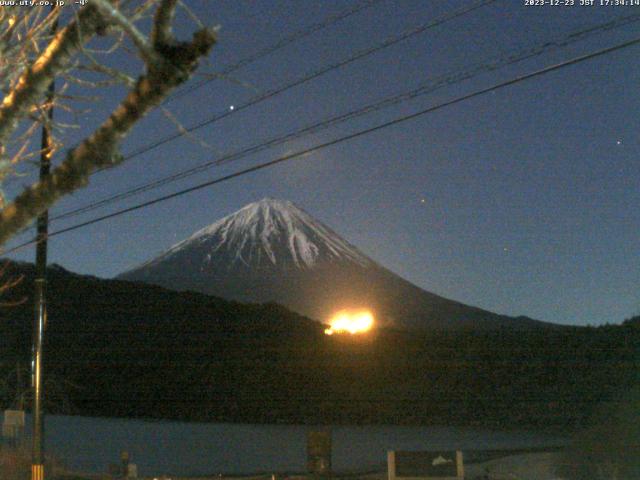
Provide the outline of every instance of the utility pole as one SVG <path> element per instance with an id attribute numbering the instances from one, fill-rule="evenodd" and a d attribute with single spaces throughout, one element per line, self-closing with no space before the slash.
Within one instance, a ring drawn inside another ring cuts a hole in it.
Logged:
<path id="1" fill-rule="evenodd" d="M 44 334 L 47 321 L 46 294 L 47 239 L 48 233 L 48 210 L 44 210 L 37 218 L 37 226 L 35 296 L 35 313 L 32 358 L 33 414 L 33 435 L 31 480 L 45 480 L 44 461 L 44 415 L 42 407 L 43 397 L 43 368 L 42 363 Z M 49 176 L 53 146 L 50 129 L 53 118 L 53 105 L 55 90 L 55 81 L 51 80 L 46 95 L 46 116 L 42 128 L 40 167 L 39 177 L 42 182 Z M 50 35 L 55 35 L 58 22 L 56 17 L 51 24 Z M 56 8 L 52 6 L 51 10 L 52 14 Z"/>

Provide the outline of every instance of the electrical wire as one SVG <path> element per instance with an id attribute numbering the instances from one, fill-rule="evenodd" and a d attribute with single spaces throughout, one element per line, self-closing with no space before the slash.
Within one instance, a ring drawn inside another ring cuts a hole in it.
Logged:
<path id="1" fill-rule="evenodd" d="M 394 36 L 389 37 L 381 43 L 360 51 L 348 58 L 328 65 L 294 81 L 258 96 L 232 110 L 226 110 L 194 126 L 182 129 L 178 132 L 160 139 L 125 156 L 123 161 L 131 159 L 206 126 L 275 96 L 297 86 L 301 85 L 332 71 L 422 33 L 430 29 L 467 14 L 494 2 L 498 0 L 478 0 L 469 6 L 449 12 L 431 21 L 412 28 Z M 108 170 L 113 167 L 109 166 L 96 169 L 93 174 Z"/>
<path id="2" fill-rule="evenodd" d="M 224 68 L 213 77 L 199 82 L 176 92 L 168 98 L 164 103 L 179 99 L 218 79 L 223 78 L 240 69 L 277 51 L 308 36 L 375 5 L 384 0 L 367 0 L 357 5 L 346 9 L 319 22 L 297 31 L 281 39 L 277 42 L 262 49 Z"/>
<path id="3" fill-rule="evenodd" d="M 161 104 L 166 104 L 183 97 L 204 86 L 214 81 L 229 75 L 234 72 L 283 48 L 314 33 L 330 26 L 338 22 L 375 5 L 384 0 L 366 0 L 357 5 L 346 9 L 334 15 L 328 17 L 322 21 L 311 25 L 295 32 L 281 39 L 275 43 L 255 52 L 228 66 L 211 78 L 201 81 L 190 86 L 175 92 L 164 100 Z"/>
<path id="4" fill-rule="evenodd" d="M 491 92 L 534 78 L 539 77 L 554 71 L 640 44 L 640 37 L 632 40 L 587 54 L 505 81 L 496 84 L 419 111 L 411 114 L 402 116 L 375 126 L 296 152 L 282 156 L 260 164 L 166 195 L 108 214 L 68 227 L 49 233 L 48 238 L 63 234 L 144 208 L 211 186 L 286 162 L 295 159 L 303 157 L 329 147 L 373 133 L 389 127 L 410 121 L 436 111 Z M 4 254 L 12 253 L 36 243 L 41 239 L 33 239 L 4 252 Z"/>
<path id="5" fill-rule="evenodd" d="M 302 85 L 333 71 L 415 36 L 495 2 L 498 0 L 480 0 L 466 7 L 449 12 L 431 21 L 410 29 L 400 34 L 392 36 L 380 43 L 360 51 L 347 58 L 325 66 L 293 81 L 259 95 L 242 104 L 235 106 L 233 110 L 229 109 L 222 111 L 206 120 L 187 128 L 182 129 L 178 132 L 159 139 L 126 155 L 124 160 L 128 160 L 148 152 L 156 148 L 225 118 L 238 113 L 298 86 Z M 112 167 L 105 167 L 96 170 L 96 173 L 107 170 Z"/>
<path id="6" fill-rule="evenodd" d="M 267 140 L 225 155 L 221 157 L 132 188 L 51 217 L 50 222 L 79 215 L 150 190 L 160 187 L 202 172 L 212 167 L 238 160 L 247 156 L 328 128 L 336 125 L 433 92 L 439 89 L 471 79 L 483 73 L 505 67 L 547 53 L 552 50 L 570 45 L 599 33 L 640 21 L 640 13 L 615 19 L 609 22 L 581 29 L 534 46 L 480 63 L 465 69 L 430 79 L 414 89 L 381 100 L 340 115 L 332 117 L 285 134 Z"/>
<path id="7" fill-rule="evenodd" d="M 398 35 L 390 37 L 381 43 L 361 51 L 350 57 L 336 63 L 331 64 L 276 89 L 255 97 L 244 104 L 238 106 L 231 110 L 225 110 L 196 125 L 182 129 L 178 132 L 164 137 L 126 155 L 123 161 L 129 160 L 152 150 L 160 146 L 175 140 L 224 118 L 250 107 L 290 89 L 303 84 L 329 72 L 372 54 L 442 24 L 476 10 L 498 0 L 481 0 L 469 6 L 445 14 L 431 21 L 408 30 Z M 67 217 L 86 210 L 84 206 L 71 212 L 66 212 L 50 219 L 52 220 Z M 94 174 L 110 169 L 112 167 L 104 167 L 96 170 Z M 121 198 L 120 193 L 117 198 Z"/>

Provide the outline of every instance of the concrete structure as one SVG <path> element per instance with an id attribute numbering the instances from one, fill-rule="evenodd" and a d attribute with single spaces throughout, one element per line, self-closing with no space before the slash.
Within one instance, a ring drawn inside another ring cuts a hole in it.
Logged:
<path id="1" fill-rule="evenodd" d="M 462 451 L 389 451 L 387 457 L 388 480 L 464 480 L 464 468 Z"/>

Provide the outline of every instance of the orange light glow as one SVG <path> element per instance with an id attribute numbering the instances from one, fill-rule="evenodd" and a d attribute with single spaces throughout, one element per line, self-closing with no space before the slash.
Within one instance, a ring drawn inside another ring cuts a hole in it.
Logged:
<path id="1" fill-rule="evenodd" d="M 335 333 L 345 333 L 356 334 L 369 331 L 373 327 L 374 321 L 374 317 L 368 310 L 354 311 L 342 310 L 335 314 L 329 321 L 330 328 L 326 329 L 324 333 L 328 335 L 332 335 Z"/>

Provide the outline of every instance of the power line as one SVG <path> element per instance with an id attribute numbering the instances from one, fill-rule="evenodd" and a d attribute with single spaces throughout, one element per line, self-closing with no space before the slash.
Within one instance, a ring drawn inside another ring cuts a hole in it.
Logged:
<path id="1" fill-rule="evenodd" d="M 355 6 L 346 9 L 336 14 L 330 16 L 320 22 L 311 25 L 303 29 L 297 31 L 281 39 L 277 42 L 262 49 L 226 67 L 214 77 L 202 81 L 185 88 L 177 92 L 168 98 L 165 103 L 181 98 L 220 78 L 227 76 L 236 71 L 285 47 L 310 35 L 375 5 L 384 0 L 367 0 Z"/>
<path id="2" fill-rule="evenodd" d="M 176 100 L 200 88 L 205 85 L 230 74 L 293 43 L 317 32 L 351 16 L 375 5 L 384 0 L 366 0 L 358 5 L 346 9 L 336 14 L 329 16 L 324 20 L 297 31 L 281 39 L 275 43 L 255 52 L 228 66 L 211 78 L 202 81 L 178 91 L 164 100 L 163 104 Z"/>
<path id="3" fill-rule="evenodd" d="M 412 37 L 492 3 L 498 0 L 479 0 L 470 6 L 449 12 L 431 21 L 409 29 L 398 35 L 389 37 L 381 43 L 369 48 L 360 51 L 348 58 L 326 66 L 292 82 L 258 96 L 232 110 L 226 110 L 212 117 L 205 121 L 158 140 L 125 156 L 123 161 L 131 159 L 190 133 L 252 106 L 297 86 L 301 85 L 332 71 Z M 96 169 L 93 174 L 111 169 L 111 167 L 104 167 Z"/>
<path id="4" fill-rule="evenodd" d="M 360 51 L 348 58 L 328 65 L 294 81 L 258 96 L 241 105 L 237 106 L 232 110 L 225 110 L 204 121 L 187 128 L 182 129 L 178 132 L 164 137 L 152 143 L 135 150 L 124 157 L 124 161 L 129 160 L 202 128 L 224 118 L 248 108 L 297 86 L 301 85 L 332 71 L 419 34 L 476 10 L 498 0 L 480 0 L 469 6 L 445 14 L 431 21 L 412 28 L 400 34 L 388 38 L 381 43 Z M 105 171 L 112 167 L 104 167 L 97 169 L 94 173 Z M 69 216 L 65 212 L 64 216 Z M 58 216 L 54 218 L 62 218 Z"/>
<path id="5" fill-rule="evenodd" d="M 138 149 L 125 156 L 125 161 L 148 152 L 160 146 L 177 139 L 220 120 L 244 110 L 293 88 L 309 82 L 325 74 L 335 70 L 415 36 L 492 3 L 498 0 L 480 0 L 468 6 L 445 14 L 431 21 L 408 30 L 398 35 L 393 36 L 376 45 L 360 51 L 345 59 L 332 63 L 293 81 L 257 96 L 245 103 L 237 106 L 232 110 L 225 110 L 202 122 L 184 129 L 179 132 L 166 136 L 152 143 Z M 106 167 L 96 170 L 96 173 L 110 168 Z"/>
<path id="6" fill-rule="evenodd" d="M 331 146 L 355 139 L 386 128 L 412 120 L 441 109 L 533 78 L 542 76 L 551 72 L 617 51 L 640 44 L 640 37 L 632 40 L 588 54 L 577 57 L 494 85 L 456 98 L 452 100 L 421 110 L 412 114 L 402 116 L 375 126 L 293 153 L 257 165 L 160 197 L 68 227 L 49 233 L 48 238 L 73 231 L 112 218 L 156 204 L 251 173 L 277 165 L 293 159 L 303 157 Z M 35 239 L 24 243 L 4 252 L 5 255 L 11 253 L 38 242 Z"/>
<path id="7" fill-rule="evenodd" d="M 433 78 L 414 89 L 381 100 L 340 115 L 332 117 L 283 135 L 277 136 L 265 141 L 225 155 L 219 158 L 138 186 L 60 214 L 51 218 L 52 221 L 72 217 L 159 187 L 163 186 L 199 173 L 211 167 L 237 160 L 288 141 L 329 128 L 340 123 L 360 117 L 400 103 L 470 79 L 482 73 L 500 68 L 538 56 L 555 48 L 560 48 L 585 39 L 595 34 L 640 21 L 640 14 L 618 18 L 606 23 L 588 27 L 522 50 L 492 59 L 463 70 Z"/>
<path id="8" fill-rule="evenodd" d="M 213 123 L 282 93 L 290 89 L 308 82 L 329 72 L 337 69 L 417 35 L 476 10 L 486 5 L 496 2 L 498 0 L 479 0 L 471 5 L 445 14 L 431 21 L 409 29 L 400 34 L 388 38 L 381 43 L 360 51 L 348 58 L 328 65 L 305 76 L 256 97 L 243 104 L 236 107 L 232 110 L 226 110 L 217 114 L 203 122 L 183 129 L 176 133 L 166 136 L 131 153 L 124 157 L 123 161 L 129 160 L 177 139 Z M 50 218 L 52 220 L 57 219 L 75 214 L 86 209 L 82 208 Z M 97 169 L 94 174 L 111 169 L 111 167 L 103 167 Z M 375 3 L 380 0 L 371 0 L 371 4 Z M 247 59 L 237 62 L 238 65 Z M 245 64 L 252 60 L 247 60 Z"/>

